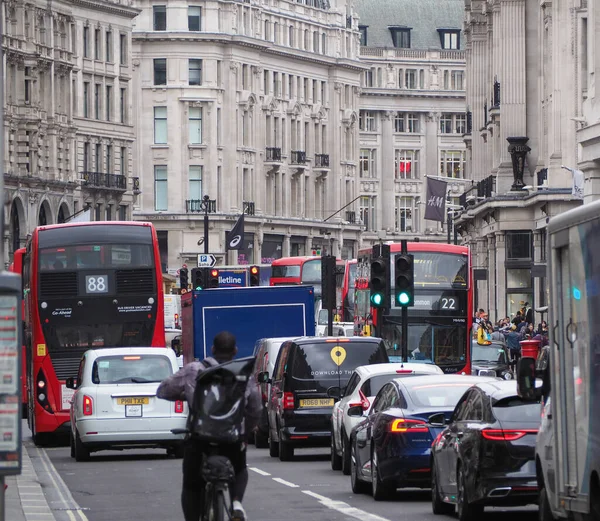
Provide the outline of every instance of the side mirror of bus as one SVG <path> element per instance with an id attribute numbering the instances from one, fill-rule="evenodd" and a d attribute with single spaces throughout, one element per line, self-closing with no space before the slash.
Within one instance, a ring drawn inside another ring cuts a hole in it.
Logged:
<path id="1" fill-rule="evenodd" d="M 271 383 L 271 379 L 269 378 L 269 374 L 267 371 L 263 371 L 263 372 L 258 373 L 257 378 L 258 383 L 262 383 L 269 384 Z"/>
<path id="2" fill-rule="evenodd" d="M 541 392 L 536 387 L 536 359 L 524 357 L 520 359 L 517 364 L 517 390 L 518 394 L 523 400 L 532 402 L 537 401 L 540 397 Z"/>
<path id="3" fill-rule="evenodd" d="M 72 389 L 76 389 L 76 382 L 74 378 L 73 377 L 69 377 L 68 379 L 67 377 L 65 384 L 67 388 Z"/>

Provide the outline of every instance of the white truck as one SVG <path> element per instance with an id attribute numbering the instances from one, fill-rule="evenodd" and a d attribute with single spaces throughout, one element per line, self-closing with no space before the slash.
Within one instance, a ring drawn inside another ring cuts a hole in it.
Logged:
<path id="1" fill-rule="evenodd" d="M 536 442 L 536 462 L 540 495 L 540 521 L 567 519 L 575 521 L 600 521 L 600 200 L 558 215 L 549 222 L 547 230 L 548 256 L 548 277 L 550 290 L 549 321 L 549 345 L 541 350 L 536 361 L 532 357 L 519 360 L 518 373 L 519 394 L 525 399 L 542 400 L 542 419 Z"/>

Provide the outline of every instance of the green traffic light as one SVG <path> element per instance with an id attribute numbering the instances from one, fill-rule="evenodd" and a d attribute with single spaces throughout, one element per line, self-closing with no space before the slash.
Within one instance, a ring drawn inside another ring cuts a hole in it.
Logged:
<path id="1" fill-rule="evenodd" d="M 371 296 L 371 303 L 375 306 L 379 306 L 382 304 L 383 300 L 383 295 L 378 293 L 377 293 Z"/>
<path id="2" fill-rule="evenodd" d="M 410 302 L 410 298 L 408 294 L 409 293 L 404 292 L 400 293 L 399 293 L 397 297 L 398 303 L 401 305 L 406 305 Z"/>

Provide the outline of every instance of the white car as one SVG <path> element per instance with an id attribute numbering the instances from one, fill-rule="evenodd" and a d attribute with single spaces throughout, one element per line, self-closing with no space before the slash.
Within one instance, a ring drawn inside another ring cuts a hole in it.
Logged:
<path id="1" fill-rule="evenodd" d="M 345 389 L 330 388 L 329 392 L 333 396 L 338 393 L 341 397 L 335 404 L 332 411 L 331 438 L 331 466 L 333 470 L 341 470 L 345 475 L 350 475 L 350 456 L 349 437 L 352 430 L 364 417 L 348 416 L 347 411 L 351 406 L 362 405 L 364 416 L 368 413 L 374 398 L 382 386 L 393 379 L 404 376 L 435 374 L 444 374 L 441 368 L 434 364 L 416 363 L 384 363 L 356 367 Z"/>
<path id="2" fill-rule="evenodd" d="M 71 429 L 71 456 L 78 461 L 88 461 L 92 452 L 109 449 L 161 447 L 167 449 L 167 453 L 180 457 L 182 453 L 183 434 L 172 434 L 171 429 L 185 429 L 187 416 L 187 404 L 182 401 L 172 402 L 157 398 L 156 393 L 159 383 L 178 370 L 176 356 L 172 348 L 137 347 L 133 348 L 105 348 L 86 351 L 81 358 L 77 379 L 69 378 L 65 385 L 75 390 L 70 407 Z"/>

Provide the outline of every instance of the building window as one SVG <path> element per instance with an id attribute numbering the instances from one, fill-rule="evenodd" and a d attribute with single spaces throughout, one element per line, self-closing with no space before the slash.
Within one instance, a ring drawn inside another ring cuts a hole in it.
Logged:
<path id="1" fill-rule="evenodd" d="M 460 134 L 462 135 L 466 133 L 466 114 L 456 114 L 455 117 L 455 132 L 456 134 Z"/>
<path id="2" fill-rule="evenodd" d="M 460 49 L 460 30 L 439 29 L 438 31 L 440 36 L 440 43 L 442 49 Z"/>
<path id="3" fill-rule="evenodd" d="M 375 161 L 376 155 L 376 149 L 360 149 L 359 168 L 359 174 L 361 178 L 376 178 L 376 165 Z"/>
<path id="4" fill-rule="evenodd" d="M 155 31 L 166 31 L 166 6 L 162 5 L 163 6 L 153 6 L 153 27 Z"/>
<path id="5" fill-rule="evenodd" d="M 102 205 L 101 203 L 97 203 L 95 209 L 95 221 L 101 221 L 102 219 L 102 214 L 101 209 L 102 211 Z"/>
<path id="6" fill-rule="evenodd" d="M 108 204 L 105 209 L 106 217 L 106 221 L 111 221 L 112 219 L 112 205 L 110 204 Z"/>
<path id="7" fill-rule="evenodd" d="M 94 105 L 95 119 L 100 119 L 100 98 L 101 84 L 95 84 Z"/>
<path id="8" fill-rule="evenodd" d="M 188 195 L 191 200 L 202 200 L 202 174 L 203 166 L 189 166 L 189 182 Z"/>
<path id="9" fill-rule="evenodd" d="M 359 208 L 360 218 L 363 224 L 365 231 L 376 231 L 376 196 L 361 196 L 360 200 L 360 204 Z"/>
<path id="10" fill-rule="evenodd" d="M 127 220 L 127 205 L 120 205 L 119 208 L 119 220 L 123 221 Z"/>
<path id="11" fill-rule="evenodd" d="M 189 59 L 189 85 L 202 85 L 202 59 Z"/>
<path id="12" fill-rule="evenodd" d="M 154 165 L 154 205 L 155 211 L 166 211 L 168 208 L 168 190 L 167 169 L 167 165 Z"/>
<path id="13" fill-rule="evenodd" d="M 465 150 L 440 150 L 440 176 L 459 179 L 464 178 L 466 158 Z"/>
<path id="14" fill-rule="evenodd" d="M 94 46 L 95 52 L 94 56 L 96 60 L 100 60 L 101 58 L 101 40 L 100 42 L 101 34 L 101 30 L 99 29 L 95 29 L 94 34 Z"/>
<path id="15" fill-rule="evenodd" d="M 83 106 L 83 117 L 85 118 L 89 118 L 89 109 L 90 83 L 88 82 L 84 82 Z"/>
<path id="16" fill-rule="evenodd" d="M 462 71 L 452 71 L 451 74 L 451 89 L 454 90 L 464 90 L 464 72 Z"/>
<path id="17" fill-rule="evenodd" d="M 167 138 L 168 134 L 167 129 L 167 107 L 154 107 L 154 144 L 167 144 Z"/>
<path id="18" fill-rule="evenodd" d="M 358 27 L 360 34 L 360 45 L 362 46 L 366 46 L 368 45 L 367 34 L 367 30 L 368 26 L 359 25 Z"/>
<path id="19" fill-rule="evenodd" d="M 410 34 L 411 28 L 390 28 L 392 39 L 393 46 L 396 48 L 410 48 L 411 41 Z"/>
<path id="20" fill-rule="evenodd" d="M 374 87 L 374 79 L 375 75 L 374 68 L 368 69 L 370 70 L 365 71 L 364 82 L 365 87 Z"/>
<path id="21" fill-rule="evenodd" d="M 107 175 L 112 173 L 113 153 L 113 149 L 112 145 L 107 145 L 106 148 L 106 171 Z"/>
<path id="22" fill-rule="evenodd" d="M 89 142 L 85 142 L 83 148 L 83 171 L 86 172 L 90 171 L 90 144 Z"/>
<path id="23" fill-rule="evenodd" d="M 105 93 L 106 97 L 106 120 L 109 121 L 111 120 L 111 116 L 112 96 L 112 86 L 107 85 Z"/>
<path id="24" fill-rule="evenodd" d="M 394 118 L 394 131 L 397 133 L 419 133 L 419 118 L 418 114 L 397 112 Z"/>
<path id="25" fill-rule="evenodd" d="M 526 261 L 532 259 L 532 231 L 508 231 L 506 234 L 506 260 L 522 260 Z"/>
<path id="26" fill-rule="evenodd" d="M 415 214 L 415 199 L 412 197 L 395 197 L 395 229 L 401 232 L 415 232 L 416 228 L 413 225 Z"/>
<path id="27" fill-rule="evenodd" d="M 124 124 L 126 121 L 126 89 L 124 88 L 120 88 L 120 122 Z"/>
<path id="28" fill-rule="evenodd" d="M 418 114 L 414 113 L 409 113 L 407 116 L 407 132 L 412 133 L 419 133 L 420 131 L 420 123 L 419 125 L 420 118 Z"/>
<path id="29" fill-rule="evenodd" d="M 188 31 L 201 31 L 201 7 L 197 6 L 188 6 Z"/>
<path id="30" fill-rule="evenodd" d="M 120 150 L 120 174 L 124 176 L 128 175 L 127 174 L 127 148 L 125 147 L 121 147 Z"/>
<path id="31" fill-rule="evenodd" d="M 440 120 L 440 133 L 444 134 L 448 134 L 452 133 L 453 129 L 453 118 L 452 114 L 449 114 L 445 113 L 441 115 Z"/>
<path id="32" fill-rule="evenodd" d="M 89 27 L 85 26 L 83 29 L 83 54 L 84 58 L 88 58 L 89 56 Z"/>
<path id="33" fill-rule="evenodd" d="M 417 87 L 417 81 L 418 77 L 417 70 L 415 69 L 407 69 L 405 72 L 405 88 L 410 89 L 416 89 Z"/>
<path id="34" fill-rule="evenodd" d="M 394 177 L 396 180 L 407 179 L 417 179 L 419 173 L 418 169 L 419 157 L 419 150 L 395 150 L 395 170 Z"/>
<path id="35" fill-rule="evenodd" d="M 120 60 L 120 64 L 124 66 L 127 62 L 127 35 L 125 34 L 120 34 L 119 42 Z"/>
<path id="36" fill-rule="evenodd" d="M 98 142 L 95 146 L 95 154 L 96 172 L 101 172 L 103 171 L 102 166 L 102 145 Z"/>
<path id="37" fill-rule="evenodd" d="M 202 144 L 202 108 L 196 107 L 190 107 L 189 112 L 189 144 Z"/>
<path id="38" fill-rule="evenodd" d="M 375 113 L 371 111 L 367 111 L 361 110 L 359 117 L 359 131 L 374 132 L 376 131 L 375 117 Z"/>
<path id="39" fill-rule="evenodd" d="M 166 73 L 167 65 L 167 61 L 165 58 L 153 59 L 154 67 L 154 85 L 166 85 L 167 81 Z"/>
<path id="40" fill-rule="evenodd" d="M 112 32 L 108 30 L 105 34 L 105 46 L 106 62 L 112 62 Z"/>

